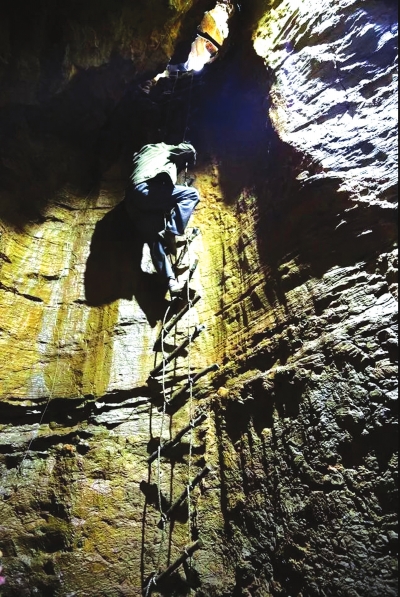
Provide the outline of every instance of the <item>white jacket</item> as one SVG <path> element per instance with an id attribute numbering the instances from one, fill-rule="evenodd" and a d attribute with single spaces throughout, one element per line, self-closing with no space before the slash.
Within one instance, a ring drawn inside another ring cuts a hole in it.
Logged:
<path id="1" fill-rule="evenodd" d="M 176 162 L 183 162 L 186 154 L 186 160 L 189 161 L 196 157 L 196 152 L 193 146 L 188 143 L 181 143 L 178 145 L 168 145 L 163 143 L 145 145 L 140 151 L 134 154 L 133 159 L 133 171 L 131 177 L 132 183 L 135 185 L 142 183 L 153 178 L 159 174 L 166 173 L 171 179 L 173 184 L 176 184 L 178 171 Z"/>

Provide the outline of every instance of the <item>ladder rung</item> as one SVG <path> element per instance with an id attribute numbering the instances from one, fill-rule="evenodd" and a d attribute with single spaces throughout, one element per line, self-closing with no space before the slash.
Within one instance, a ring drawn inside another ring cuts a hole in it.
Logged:
<path id="1" fill-rule="evenodd" d="M 210 372 L 215 371 L 219 369 L 219 365 L 215 363 L 207 367 L 195 375 L 180 389 L 174 392 L 171 397 L 167 400 L 166 411 L 171 414 L 180 408 L 182 400 L 183 400 L 190 387 L 194 385 L 197 381 Z"/>
<path id="2" fill-rule="evenodd" d="M 197 427 L 207 418 L 207 414 L 203 411 L 199 416 L 194 419 L 184 428 L 171 440 L 163 444 L 156 450 L 151 454 L 147 460 L 150 465 L 157 457 L 159 453 L 161 454 L 167 451 L 173 447 L 181 440 L 184 435 L 192 429 Z"/>
<path id="3" fill-rule="evenodd" d="M 183 350 L 192 342 L 196 339 L 205 328 L 207 326 L 203 325 L 197 325 L 193 333 L 188 336 L 181 344 L 174 349 L 172 353 L 163 359 L 150 373 L 150 377 L 154 377 L 170 362 L 176 359 Z"/>
<path id="4" fill-rule="evenodd" d="M 193 491 L 195 487 L 199 484 L 201 480 L 209 474 L 212 470 L 211 465 L 205 465 L 198 475 L 186 486 L 184 490 L 181 494 L 164 514 L 161 520 L 158 525 L 161 528 L 163 528 L 166 521 L 169 520 L 175 511 L 187 498 L 189 492 Z"/>
<path id="5" fill-rule="evenodd" d="M 202 548 L 203 546 L 201 539 L 199 539 L 191 545 L 187 547 L 179 557 L 164 571 L 157 575 L 153 574 L 143 589 L 142 595 L 146 597 L 150 595 L 152 591 L 157 589 L 157 585 L 165 578 L 169 576 L 178 568 L 198 550 Z"/>
<path id="6" fill-rule="evenodd" d="M 153 350 L 158 351 L 160 347 L 162 335 L 166 336 L 175 326 L 178 322 L 189 310 L 193 306 L 200 300 L 201 296 L 196 293 L 192 299 L 184 305 L 184 307 L 173 317 L 166 323 L 164 327 L 156 341 Z"/>
<path id="7" fill-rule="evenodd" d="M 185 244 L 173 266 L 176 270 L 178 268 L 180 264 L 183 260 L 183 258 L 186 254 L 189 246 L 193 240 L 197 237 L 200 232 L 200 228 L 193 228 L 191 233 L 187 238 Z"/>

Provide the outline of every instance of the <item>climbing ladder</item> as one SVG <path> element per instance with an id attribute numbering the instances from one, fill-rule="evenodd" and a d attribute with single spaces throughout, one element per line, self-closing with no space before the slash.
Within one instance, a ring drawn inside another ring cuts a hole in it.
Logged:
<path id="1" fill-rule="evenodd" d="M 154 345 L 153 350 L 162 354 L 162 359 L 149 374 L 148 385 L 159 383 L 157 378 L 161 376 L 162 396 L 162 404 L 159 408 L 162 414 L 159 444 L 147 459 L 150 468 L 156 462 L 157 472 L 157 483 L 158 505 L 160 512 L 160 519 L 157 525 L 162 534 L 160 543 L 157 567 L 159 567 L 161 553 L 167 525 L 175 519 L 176 512 L 186 501 L 188 508 L 188 530 L 189 540 L 192 540 L 191 514 L 191 493 L 210 472 L 212 468 L 207 464 L 191 479 L 191 460 L 192 456 L 193 430 L 201 425 L 207 418 L 207 414 L 202 410 L 195 414 L 192 411 L 192 394 L 194 385 L 206 374 L 219 368 L 217 364 L 213 364 L 193 375 L 191 371 L 190 350 L 192 344 L 206 327 L 198 324 L 191 332 L 189 320 L 186 338 L 167 355 L 164 344 L 166 337 L 201 298 L 199 294 L 190 289 L 189 284 L 198 263 L 197 258 L 190 264 L 190 245 L 199 233 L 199 228 L 193 228 L 190 234 L 186 235 L 185 243 L 172 265 L 175 275 L 177 275 L 186 256 L 189 260 L 189 271 L 187 281 L 183 291 L 179 297 L 172 299 L 165 315 L 160 333 Z M 161 457 L 168 458 L 173 448 L 179 444 L 183 437 L 190 433 L 190 445 L 189 450 L 187 484 L 182 493 L 167 507 L 162 508 L 166 501 L 162 499 L 160 481 Z M 183 564 L 185 571 L 190 570 L 190 561 L 193 554 L 202 547 L 202 540 L 198 539 L 193 543 L 186 547 L 181 555 L 163 571 L 155 570 L 145 581 L 142 593 L 144 597 L 148 597 L 168 577 Z M 188 369 L 188 377 L 186 382 L 178 389 L 167 394 L 165 381 L 166 369 L 168 365 L 177 359 L 187 349 Z M 163 442 L 162 438 L 166 415 L 171 416 L 189 401 L 189 423 L 184 427 L 169 441 Z"/>

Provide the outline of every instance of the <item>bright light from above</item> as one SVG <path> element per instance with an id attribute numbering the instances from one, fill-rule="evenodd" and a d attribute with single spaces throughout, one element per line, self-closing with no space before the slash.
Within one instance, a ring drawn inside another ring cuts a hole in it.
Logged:
<path id="1" fill-rule="evenodd" d="M 186 65 L 187 71 L 194 71 L 198 72 L 202 70 L 205 64 L 209 62 L 212 56 L 210 52 L 207 47 L 207 45 L 212 45 L 208 41 L 202 38 L 198 37 L 192 44 L 191 49 Z"/>
<path id="2" fill-rule="evenodd" d="M 204 56 L 196 56 L 188 62 L 188 70 L 190 71 L 192 70 L 196 72 L 200 72 L 203 68 L 206 63 L 208 62 L 210 56 L 208 53 L 208 56 L 202 55 Z"/>
<path id="3" fill-rule="evenodd" d="M 200 72 L 206 64 L 211 62 L 216 56 L 218 51 L 229 34 L 228 21 L 234 9 L 230 0 L 218 0 L 214 9 L 205 13 L 200 25 L 198 28 L 199 33 L 191 45 L 191 50 L 186 62 L 178 65 L 169 65 L 166 71 L 157 75 L 154 80 L 155 81 L 167 76 L 171 73 L 180 72 Z"/>

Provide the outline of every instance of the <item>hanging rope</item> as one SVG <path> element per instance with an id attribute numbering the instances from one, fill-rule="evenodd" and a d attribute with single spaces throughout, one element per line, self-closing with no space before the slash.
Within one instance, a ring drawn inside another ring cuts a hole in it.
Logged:
<path id="1" fill-rule="evenodd" d="M 192 541 L 192 515 L 190 490 L 191 474 L 192 461 L 193 443 L 193 426 L 191 426 L 189 434 L 189 452 L 188 456 L 187 491 L 188 517 L 188 542 Z M 188 319 L 187 332 L 190 339 L 188 347 L 188 363 L 187 370 L 189 389 L 189 424 L 193 419 L 193 397 L 192 386 L 191 363 L 191 317 L 191 309 L 188 310 Z M 190 267 L 192 256 L 190 247 L 190 243 L 186 240 L 187 245 L 186 250 L 190 271 Z M 187 291 L 187 299 L 189 305 L 190 303 L 190 295 L 189 282 L 186 289 Z M 190 555 L 188 560 L 189 570 L 192 566 L 192 559 Z M 193 593 L 189 586 L 189 596 Z M 185 176 L 187 172 L 187 165 L 186 169 Z"/>
<path id="2" fill-rule="evenodd" d="M 161 445 L 165 421 L 167 400 L 165 383 L 166 371 L 166 355 L 164 345 L 164 330 L 170 307 L 168 307 L 163 318 L 161 336 L 161 350 L 163 362 L 162 375 L 162 388 L 163 404 L 160 430 L 159 445 L 157 451 L 157 482 L 158 504 L 162 524 L 161 527 L 161 538 L 158 552 L 156 569 L 159 570 L 163 546 L 165 538 L 165 529 L 167 520 L 162 509 L 161 492 Z"/>
<path id="3" fill-rule="evenodd" d="M 162 441 L 168 404 L 166 386 L 166 367 L 169 361 L 165 351 L 165 337 L 168 332 L 167 325 L 167 320 L 170 309 L 169 305 L 163 317 L 160 339 L 162 362 L 162 409 L 159 442 L 157 449 L 157 495 L 160 520 L 161 538 L 157 558 L 156 571 L 150 578 L 145 590 L 146 597 L 150 594 L 156 583 L 157 573 L 160 569 L 161 560 L 166 534 L 166 527 L 170 517 L 169 511 L 163 513 L 161 483 L 162 479 L 161 466 L 161 457 Z M 187 375 L 189 387 L 189 425 L 190 429 L 187 480 L 187 484 L 183 495 L 188 505 L 188 542 L 192 541 L 192 510 L 191 491 L 194 487 L 191 482 L 193 447 L 193 404 L 192 377 L 191 372 L 192 366 L 191 359 L 192 339 L 190 310 L 193 302 L 191 298 L 189 285 L 190 275 L 186 285 L 186 298 L 189 314 L 187 322 L 188 353 L 187 360 Z M 191 109 L 191 100 L 193 85 L 193 74 L 192 72 L 190 83 L 189 98 L 183 140 L 186 140 Z M 165 135 L 167 131 L 172 102 L 178 78 L 178 74 L 175 79 L 168 108 L 165 129 Z M 189 265 L 189 272 L 192 257 L 190 249 L 190 243 L 187 235 L 185 238 L 186 246 L 181 250 L 186 252 Z M 188 164 L 186 164 L 184 175 L 184 185 L 188 180 Z M 189 570 L 192 566 L 191 554 L 187 555 Z M 190 587 L 188 595 L 193 594 Z M 177 266 L 177 257 L 175 257 L 175 266 Z"/>
<path id="4" fill-rule="evenodd" d="M 156 587 L 157 583 L 156 582 L 156 574 L 158 573 L 154 573 L 152 577 L 150 579 L 147 586 L 145 594 L 145 597 L 149 597 L 150 593 L 151 595 L 152 587 Z"/>

